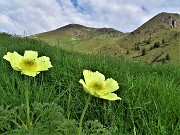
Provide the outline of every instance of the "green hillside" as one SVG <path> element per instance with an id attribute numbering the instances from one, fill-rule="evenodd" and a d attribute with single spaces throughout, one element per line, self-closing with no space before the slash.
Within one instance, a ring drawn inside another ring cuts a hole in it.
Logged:
<path id="1" fill-rule="evenodd" d="M 129 34 L 118 40 L 117 44 L 120 48 L 124 48 L 122 51 L 125 55 L 128 49 L 129 50 L 129 54 L 125 56 L 127 56 L 127 58 L 133 58 L 133 60 L 141 60 L 146 62 L 147 63 L 152 63 L 153 61 L 158 62 L 163 62 L 167 54 L 169 54 L 171 58 L 171 60 L 165 62 L 174 63 L 180 63 L 180 58 L 179 56 L 180 52 L 179 47 L 180 49 L 180 18 L 179 14 L 171 13 L 160 13 L 145 23 L 134 31 Z M 146 49 L 146 55 L 142 55 L 142 49 Z M 155 43 L 159 43 L 159 46 L 155 47 L 154 48 Z M 139 49 L 136 48 L 139 47 Z"/>
<path id="2" fill-rule="evenodd" d="M 96 55 L 99 54 L 107 55 L 119 59 L 123 58 L 126 59 L 130 59 L 134 61 L 142 61 L 149 64 L 156 62 L 164 63 L 179 64 L 180 60 L 179 53 L 180 55 L 180 36 L 179 32 L 180 26 L 180 18 L 179 14 L 175 13 L 166 13 L 164 12 L 159 14 L 154 17 L 132 32 L 128 33 L 123 33 L 113 29 L 109 28 L 91 28 L 76 24 L 71 24 L 52 31 L 47 32 L 38 34 L 31 36 L 35 38 L 40 39 L 49 43 L 54 46 L 61 47 L 64 49 L 77 52 L 88 53 Z M 145 55 L 142 55 L 142 50 L 145 50 Z M 160 44 L 157 46 L 154 44 L 156 43 Z"/>
<path id="3" fill-rule="evenodd" d="M 116 41 L 117 39 L 117 37 L 124 35 L 123 33 L 118 31 L 111 28 L 91 28 L 87 27 L 77 24 L 71 24 L 61 28 L 51 31 L 34 35 L 32 37 L 40 39 L 49 43 L 53 46 L 59 46 L 66 50 L 68 50 L 78 52 L 88 53 L 92 52 L 100 47 L 105 46 L 112 43 L 112 41 Z"/>
<path id="4" fill-rule="evenodd" d="M 123 100 L 112 101 L 104 100 L 93 96 L 88 107 L 83 120 L 82 129 L 82 135 L 88 135 L 92 134 L 97 135 L 167 135 L 179 135 L 180 131 L 180 81 L 179 66 L 163 65 L 156 64 L 148 65 L 141 63 L 136 63 L 129 61 L 117 60 L 107 57 L 97 56 L 93 56 L 80 53 L 69 52 L 53 46 L 49 46 L 47 43 L 27 38 L 20 38 L 3 33 L 0 33 L 0 70 L 1 74 L 0 81 L 0 134 L 5 135 L 24 135 L 35 134 L 48 135 L 52 134 L 57 135 L 76 135 L 78 130 L 78 125 L 81 114 L 85 105 L 85 98 L 90 95 L 84 91 L 82 86 L 78 81 L 84 77 L 82 73 L 84 69 L 93 71 L 98 71 L 106 76 L 106 78 L 113 78 L 119 85 L 119 90 L 114 92 Z M 45 56 L 49 57 L 53 67 L 46 71 L 42 72 L 35 77 L 30 77 L 23 75 L 19 72 L 12 69 L 11 64 L 2 57 L 8 53 L 16 51 L 23 56 L 25 50 L 29 50 L 38 51 L 39 56 Z M 27 132 L 26 123 L 25 88 L 29 87 L 30 120 L 31 131 Z"/>

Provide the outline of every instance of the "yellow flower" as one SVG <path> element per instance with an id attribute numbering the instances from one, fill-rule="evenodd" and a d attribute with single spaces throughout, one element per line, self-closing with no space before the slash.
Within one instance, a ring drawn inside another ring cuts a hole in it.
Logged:
<path id="1" fill-rule="evenodd" d="M 29 76 L 33 76 L 33 77 L 40 73 L 40 71 L 44 71 L 47 70 L 52 67 L 50 60 L 49 62 L 50 58 L 49 57 L 43 56 L 38 58 L 38 53 L 35 51 L 27 50 L 26 52 L 25 50 L 24 56 L 19 55 L 18 53 L 14 51 L 13 53 L 9 52 L 8 52 L 3 58 L 10 62 L 11 65 L 13 69 L 17 71 L 21 71 L 21 73 Z"/>
<path id="2" fill-rule="evenodd" d="M 95 72 L 93 72 L 89 70 L 85 70 L 83 71 L 84 79 L 85 80 L 81 79 L 80 80 L 79 82 L 83 85 L 84 90 L 88 93 L 90 93 L 90 94 L 103 99 L 112 100 L 119 100 L 122 98 L 118 97 L 115 93 L 111 93 L 117 90 L 118 89 L 119 89 L 118 83 L 113 79 L 111 78 L 105 80 L 105 76 L 97 71 Z"/>

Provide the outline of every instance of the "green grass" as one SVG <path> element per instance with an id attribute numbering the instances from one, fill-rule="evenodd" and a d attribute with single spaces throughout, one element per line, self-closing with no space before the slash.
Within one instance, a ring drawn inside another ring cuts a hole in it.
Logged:
<path id="1" fill-rule="evenodd" d="M 120 87 L 116 94 L 123 99 L 119 101 L 109 101 L 93 97 L 84 118 L 82 128 L 85 135 L 93 134 L 98 135 L 102 134 L 107 135 L 111 134 L 114 135 L 179 135 L 180 131 L 180 67 L 176 66 L 156 64 L 150 65 L 145 65 L 141 63 L 137 63 L 120 60 L 114 60 L 107 57 L 98 57 L 70 52 L 65 51 L 48 45 L 46 43 L 26 38 L 18 38 L 4 34 L 0 34 L 0 75 L 1 73 L 0 82 L 0 134 L 28 134 L 24 128 L 22 123 L 26 124 L 25 106 L 24 105 L 25 101 L 24 92 L 25 84 L 24 82 L 25 76 L 18 72 L 13 70 L 8 62 L 2 58 L 6 53 L 15 51 L 23 55 L 25 50 L 29 50 L 38 51 L 39 56 L 49 56 L 53 67 L 46 72 L 42 72 L 34 78 L 29 77 L 30 83 L 30 91 L 29 95 L 30 105 L 30 115 L 32 122 L 32 129 L 31 134 L 58 134 L 67 135 L 76 134 L 78 123 L 80 117 L 85 103 L 85 99 L 88 94 L 83 90 L 79 80 L 83 77 L 82 72 L 84 69 L 88 69 L 92 71 L 98 71 L 104 74 L 108 78 L 113 78 L 118 82 Z"/>
<path id="2" fill-rule="evenodd" d="M 30 38 L 36 38 L 46 42 L 52 46 L 55 46 L 63 48 L 64 50 L 77 52 L 86 53 L 93 53 L 93 51 L 95 51 L 104 47 L 108 47 L 110 45 L 114 45 L 116 40 L 118 40 L 121 35 L 117 37 L 111 37 L 107 35 L 97 35 L 97 33 L 92 34 L 88 35 L 88 37 L 81 37 L 81 38 L 74 36 L 73 38 L 71 37 L 65 37 L 67 38 L 61 37 L 57 37 L 57 35 L 49 34 L 49 36 L 47 35 L 39 34 L 41 35 L 30 36 Z"/>

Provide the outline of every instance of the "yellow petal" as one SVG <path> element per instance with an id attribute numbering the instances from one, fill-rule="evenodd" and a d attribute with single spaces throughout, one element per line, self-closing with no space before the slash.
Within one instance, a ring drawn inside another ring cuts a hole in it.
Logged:
<path id="1" fill-rule="evenodd" d="M 6 55 L 5 54 L 3 58 L 8 61 L 10 61 L 12 57 L 13 53 L 8 52 Z"/>
<path id="2" fill-rule="evenodd" d="M 30 59 L 28 58 L 33 59 L 37 59 L 38 53 L 36 51 L 26 50 L 24 54 L 24 58 L 26 59 Z"/>
<path id="3" fill-rule="evenodd" d="M 84 70 L 83 73 L 85 82 L 87 83 L 85 84 L 89 84 L 92 80 L 91 81 L 91 77 L 93 73 L 93 72 L 89 70 Z"/>
<path id="4" fill-rule="evenodd" d="M 97 71 L 95 73 L 94 71 L 92 78 L 95 80 L 104 82 L 103 81 L 105 80 L 105 76 Z"/>
<path id="5" fill-rule="evenodd" d="M 121 100 L 120 96 L 119 98 L 115 93 L 109 93 L 109 94 L 102 96 L 99 97 L 103 99 L 112 100 L 112 101 L 115 100 Z"/>
<path id="6" fill-rule="evenodd" d="M 93 81 L 99 81 L 100 82 L 105 80 L 105 79 L 104 75 L 98 72 L 99 71 L 93 72 L 89 70 L 84 70 L 83 73 L 86 84 L 88 85 Z"/>
<path id="7" fill-rule="evenodd" d="M 83 86 L 83 88 L 86 92 L 91 94 L 92 95 L 93 95 L 93 91 L 92 93 L 91 89 L 88 88 L 83 79 L 80 79 L 79 84 L 80 82 Z"/>
<path id="8" fill-rule="evenodd" d="M 35 72 L 27 70 L 23 70 L 22 69 L 21 74 L 23 74 L 34 77 L 41 72 Z"/>
<path id="9" fill-rule="evenodd" d="M 119 88 L 118 84 L 114 79 L 110 78 L 104 81 L 104 87 L 108 93 L 116 91 L 118 88 L 119 90 Z"/>
<path id="10" fill-rule="evenodd" d="M 23 57 L 16 52 L 11 53 L 9 52 L 8 51 L 7 56 L 6 54 L 3 58 L 10 62 L 11 65 L 14 70 L 20 71 L 20 69 L 18 67 L 20 62 L 22 61 Z"/>
<path id="11" fill-rule="evenodd" d="M 45 56 L 41 56 L 43 57 L 39 57 L 36 61 L 37 65 L 37 71 L 43 71 L 48 70 L 48 68 L 52 67 L 50 60 L 50 58 Z"/>

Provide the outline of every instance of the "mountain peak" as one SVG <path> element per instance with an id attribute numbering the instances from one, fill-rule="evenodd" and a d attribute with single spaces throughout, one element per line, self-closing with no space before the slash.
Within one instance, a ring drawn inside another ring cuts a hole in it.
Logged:
<path id="1" fill-rule="evenodd" d="M 61 28 L 61 29 L 74 28 L 79 28 L 77 29 L 82 28 L 87 28 L 85 26 L 78 24 L 70 24 L 66 25 L 62 27 Z"/>
<path id="2" fill-rule="evenodd" d="M 138 28 L 132 32 L 132 34 L 149 33 L 160 31 L 163 29 L 167 30 L 168 29 L 173 28 L 178 29 L 176 28 L 180 28 L 180 17 L 178 13 L 172 13 L 162 12 L 158 14 L 142 25 Z"/>

